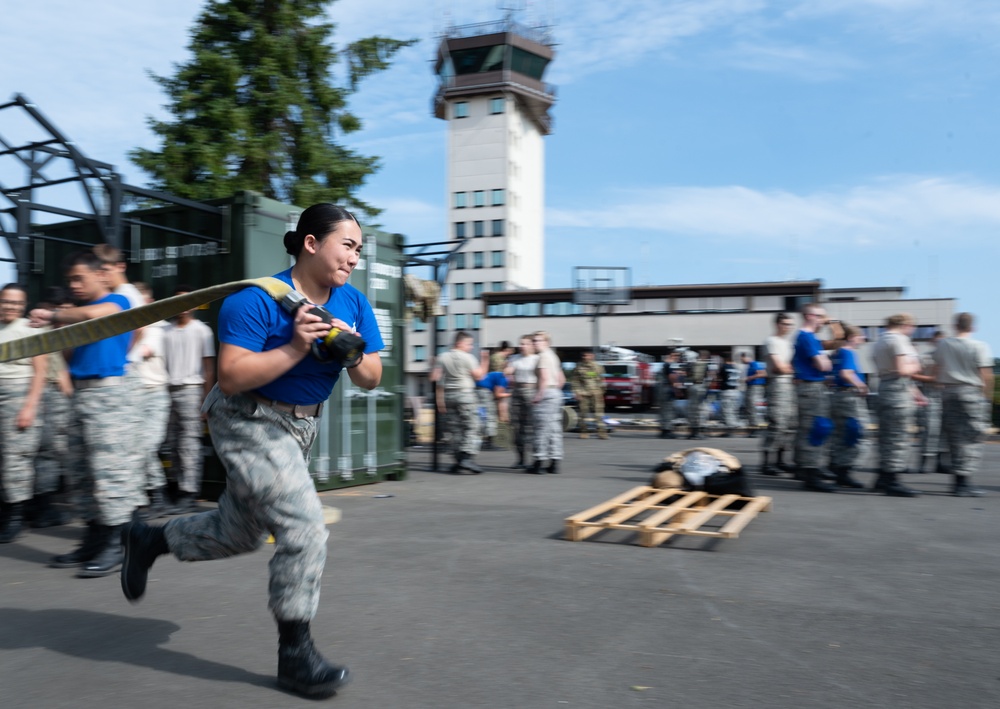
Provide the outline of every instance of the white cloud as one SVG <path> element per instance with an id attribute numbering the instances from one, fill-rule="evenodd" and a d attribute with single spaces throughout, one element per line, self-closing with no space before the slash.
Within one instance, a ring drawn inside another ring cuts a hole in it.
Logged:
<path id="1" fill-rule="evenodd" d="M 895 176 L 848 188 L 800 194 L 785 190 L 757 190 L 739 186 L 709 187 L 662 187 L 612 195 L 608 205 L 598 210 L 557 207 L 547 210 L 547 224 L 552 228 L 568 227 L 583 233 L 589 230 L 634 229 L 672 235 L 699 236 L 720 239 L 750 238 L 768 242 L 786 243 L 793 238 L 802 246 L 850 242 L 860 247 L 893 247 L 912 243 L 914 239 L 945 240 L 956 246 L 973 242 L 994 243 L 1000 230 L 1000 185 L 983 184 L 959 178 Z"/>
<path id="2" fill-rule="evenodd" d="M 720 54 L 731 66 L 747 70 L 779 73 L 808 81 L 827 81 L 841 78 L 862 66 L 862 62 L 858 59 L 843 53 L 801 45 L 763 44 L 741 42 Z"/>

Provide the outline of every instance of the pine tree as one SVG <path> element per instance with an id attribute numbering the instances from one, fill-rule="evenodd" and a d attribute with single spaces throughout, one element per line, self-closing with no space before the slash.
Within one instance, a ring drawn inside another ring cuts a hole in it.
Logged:
<path id="1" fill-rule="evenodd" d="M 347 109 L 347 102 L 365 76 L 386 69 L 396 51 L 413 43 L 379 36 L 367 37 L 338 50 L 329 40 L 336 25 L 327 21 L 324 8 L 330 0 L 210 0 L 193 27 L 189 49 L 193 56 L 188 62 L 177 65 L 174 77 L 151 75 L 169 97 L 165 107 L 174 120 L 147 119 L 152 131 L 162 138 L 162 150 L 135 149 L 129 154 L 135 164 L 153 176 L 153 187 L 195 200 L 227 197 L 240 190 L 255 190 L 275 199 L 301 205 L 323 201 L 340 203 L 374 216 L 378 211 L 352 194 L 379 166 L 378 158 L 359 155 L 338 142 L 342 136 L 361 129 L 361 121 Z M 344 75 L 341 86 L 334 83 L 333 71 L 340 66 Z"/>

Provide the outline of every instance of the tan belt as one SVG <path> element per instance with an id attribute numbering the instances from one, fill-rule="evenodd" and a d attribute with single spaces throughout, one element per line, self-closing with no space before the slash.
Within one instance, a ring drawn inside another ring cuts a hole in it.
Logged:
<path id="1" fill-rule="evenodd" d="M 99 387 L 118 386 L 122 381 L 124 377 L 115 376 L 111 377 L 82 379 L 72 379 L 73 388 L 77 390 Z"/>
<path id="2" fill-rule="evenodd" d="M 290 414 L 297 419 L 319 417 L 322 412 L 324 402 L 306 405 L 297 405 L 269 399 L 252 392 L 248 392 L 246 396 L 277 411 Z"/>

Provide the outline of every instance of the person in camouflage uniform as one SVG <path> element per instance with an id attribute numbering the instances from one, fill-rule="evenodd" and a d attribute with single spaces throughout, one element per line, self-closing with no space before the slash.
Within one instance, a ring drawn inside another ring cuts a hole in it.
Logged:
<path id="1" fill-rule="evenodd" d="M 941 387 L 935 380 L 934 349 L 921 356 L 921 372 L 912 376 L 921 392 L 927 400 L 927 404 L 917 409 L 916 420 L 919 431 L 920 451 L 920 458 L 915 472 L 946 472 L 943 461 L 942 410 L 942 394 Z M 932 344 L 935 348 L 945 336 L 944 332 L 937 330 L 932 337 Z"/>
<path id="2" fill-rule="evenodd" d="M 453 349 L 439 356 L 432 376 L 437 383 L 436 391 L 438 414 L 445 416 L 445 429 L 450 439 L 450 444 L 455 461 L 451 469 L 452 475 L 467 472 L 478 474 L 483 471 L 473 460 L 480 450 L 481 442 L 480 432 L 481 422 L 478 410 L 479 401 L 476 391 L 476 381 L 483 378 L 489 365 L 487 351 L 482 349 L 479 362 L 471 353 L 474 338 L 468 333 L 461 331 L 455 334 Z"/>
<path id="3" fill-rule="evenodd" d="M 703 349 L 694 361 L 689 363 L 685 380 L 687 386 L 686 393 L 686 415 L 690 429 L 688 439 L 692 440 L 701 439 L 704 414 L 703 407 L 711 378 L 709 352 Z"/>
<path id="4" fill-rule="evenodd" d="M 832 387 L 831 415 L 833 423 L 833 432 L 831 437 L 830 468 L 836 477 L 837 484 L 841 487 L 859 489 L 864 486 L 850 476 L 855 467 L 865 444 L 868 420 L 866 397 L 869 393 L 864 374 L 860 369 L 856 351 L 865 341 L 864 335 L 859 328 L 848 324 L 844 328 L 845 343 L 831 358 L 833 379 Z"/>
<path id="5" fill-rule="evenodd" d="M 678 351 L 674 350 L 665 357 L 663 365 L 658 375 L 658 389 L 660 437 L 666 439 L 673 438 L 673 422 L 676 415 L 677 401 L 683 397 L 683 370 L 680 360 L 680 355 Z"/>
<path id="6" fill-rule="evenodd" d="M 592 419 L 597 419 L 595 424 L 598 436 L 603 439 L 608 438 L 607 428 L 603 420 L 605 391 L 606 387 L 604 366 L 595 361 L 593 352 L 587 351 L 582 354 L 582 358 L 570 376 L 571 387 L 579 403 L 580 411 L 580 438 L 588 438 Z"/>
<path id="7" fill-rule="evenodd" d="M 33 462 L 39 443 L 41 402 L 45 381 L 46 356 L 39 356 L 0 364 L 0 483 L 0 543 L 9 543 L 18 537 L 23 528 L 25 504 L 32 497 L 35 478 Z M 19 339 L 34 334 L 24 316 L 27 305 L 26 291 L 16 284 L 9 284 L 0 291 L 0 341 Z"/>
<path id="8" fill-rule="evenodd" d="M 295 230 L 285 234 L 286 251 L 295 258 L 295 266 L 274 276 L 292 286 L 311 303 L 321 304 L 331 315 L 329 323 L 312 313 L 310 306 L 297 307 L 291 314 L 261 289 L 247 288 L 224 300 L 218 322 L 220 345 L 217 383 L 203 405 L 215 448 L 226 469 L 227 485 L 216 510 L 175 518 L 160 528 L 135 521 L 122 533 L 127 555 L 121 573 L 122 590 L 129 601 L 138 601 L 145 594 L 149 569 L 159 555 L 171 553 L 183 562 L 218 559 L 258 549 L 270 533 L 276 542 L 269 566 L 269 608 L 279 625 L 278 684 L 287 690 L 313 698 L 329 696 L 347 681 L 348 669 L 329 663 L 314 647 L 309 626 L 317 610 L 328 540 L 321 504 L 308 467 L 309 452 L 317 433 L 317 418 L 342 373 L 346 372 L 353 384 L 370 391 L 380 384 L 382 339 L 370 303 L 346 281 L 359 261 L 363 238 L 361 228 L 349 211 L 324 203 L 304 210 Z M 311 355 L 312 345 L 332 328 L 360 334 L 366 344 L 361 358 L 322 360 Z"/>
<path id="9" fill-rule="evenodd" d="M 970 485 L 970 478 L 978 471 L 982 456 L 983 441 L 990 424 L 990 413 L 994 388 L 993 357 L 988 344 L 972 339 L 974 319 L 970 313 L 959 313 L 955 319 L 956 336 L 942 340 L 934 354 L 936 380 L 942 387 L 942 427 L 950 454 L 954 478 L 953 495 L 961 497 L 978 497 L 984 493 Z"/>
<path id="10" fill-rule="evenodd" d="M 762 443 L 761 474 L 774 476 L 793 467 L 783 460 L 784 453 L 794 451 L 797 411 L 797 403 L 793 378 L 794 370 L 792 363 L 794 349 L 789 337 L 794 327 L 794 321 L 788 313 L 779 313 L 775 318 L 775 333 L 768 337 L 764 345 L 765 364 L 767 371 L 766 393 L 767 397 L 767 427 Z"/>

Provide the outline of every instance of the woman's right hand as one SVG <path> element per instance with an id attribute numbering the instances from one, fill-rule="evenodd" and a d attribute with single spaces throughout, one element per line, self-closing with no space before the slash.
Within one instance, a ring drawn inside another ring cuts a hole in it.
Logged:
<path id="1" fill-rule="evenodd" d="M 296 312 L 293 324 L 293 335 L 290 343 L 293 349 L 305 355 L 309 354 L 313 343 L 317 340 L 323 338 L 331 330 L 331 324 L 323 321 L 319 316 L 311 314 L 307 306 L 299 308 Z"/>

